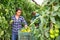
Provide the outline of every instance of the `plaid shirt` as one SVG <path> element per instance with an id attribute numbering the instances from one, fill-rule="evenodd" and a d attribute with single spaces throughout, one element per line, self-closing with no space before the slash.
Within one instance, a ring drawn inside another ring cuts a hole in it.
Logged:
<path id="1" fill-rule="evenodd" d="M 22 28 L 22 22 L 24 25 L 28 25 L 27 24 L 25 20 L 21 15 L 18 19 L 18 20 L 14 17 L 16 16 L 12 16 L 12 20 L 14 21 L 12 24 L 12 31 L 14 32 L 18 32 L 18 30 Z"/>

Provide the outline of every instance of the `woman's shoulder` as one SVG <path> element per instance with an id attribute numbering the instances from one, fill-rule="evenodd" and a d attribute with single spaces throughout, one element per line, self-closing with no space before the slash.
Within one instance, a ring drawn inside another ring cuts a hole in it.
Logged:
<path id="1" fill-rule="evenodd" d="M 11 17 L 14 18 L 16 16 L 14 15 Z"/>
<path id="2" fill-rule="evenodd" d="M 20 16 L 20 18 L 25 18 L 22 16 Z"/>
<path id="3" fill-rule="evenodd" d="M 10 19 L 14 20 L 15 19 L 14 15 L 10 17 L 12 18 Z"/>
<path id="4" fill-rule="evenodd" d="M 36 17 L 40 16 L 38 15 L 40 14 L 36 13 Z"/>

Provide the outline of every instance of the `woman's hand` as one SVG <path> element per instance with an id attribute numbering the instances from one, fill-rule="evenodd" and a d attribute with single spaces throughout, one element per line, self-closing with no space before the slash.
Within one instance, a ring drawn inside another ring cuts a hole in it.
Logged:
<path id="1" fill-rule="evenodd" d="M 25 25 L 25 29 L 26 28 L 29 26 Z"/>
<path id="2" fill-rule="evenodd" d="M 13 22 L 13 20 L 11 20 L 10 23 L 11 25 Z"/>

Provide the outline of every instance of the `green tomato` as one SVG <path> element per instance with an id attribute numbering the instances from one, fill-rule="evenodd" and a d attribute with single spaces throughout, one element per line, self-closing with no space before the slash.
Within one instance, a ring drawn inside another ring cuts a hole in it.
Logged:
<path id="1" fill-rule="evenodd" d="M 58 33 L 59 33 L 59 29 L 55 29 L 55 32 Z"/>
<path id="2" fill-rule="evenodd" d="M 52 29 L 50 29 L 50 34 L 54 34 L 54 30 Z"/>
<path id="3" fill-rule="evenodd" d="M 50 35 L 51 38 L 55 38 L 55 35 Z"/>
<path id="4" fill-rule="evenodd" d="M 56 37 L 60 35 L 58 33 L 54 35 L 56 36 Z"/>

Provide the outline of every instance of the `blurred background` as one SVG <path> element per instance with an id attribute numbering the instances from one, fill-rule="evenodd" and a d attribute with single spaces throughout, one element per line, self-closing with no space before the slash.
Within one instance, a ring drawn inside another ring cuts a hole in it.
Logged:
<path id="1" fill-rule="evenodd" d="M 38 40 L 59 40 L 60 38 L 60 0 L 0 0 L 0 40 L 11 40 L 11 33 L 12 29 L 11 31 L 12 28 L 10 24 L 8 23 L 11 21 L 11 17 L 15 14 L 16 7 L 17 9 L 18 7 L 22 9 L 22 17 L 23 15 L 29 26 L 31 23 L 30 22 L 32 17 L 31 14 L 33 11 L 36 11 L 36 13 L 39 13 L 41 17 L 39 17 L 41 21 L 40 30 L 39 28 L 37 32 L 37 29 L 33 29 L 36 31 L 33 31 L 33 33 L 36 32 L 38 33 L 35 33 L 35 35 L 37 39 Z M 33 26 L 33 25 L 34 24 L 30 25 Z"/>

